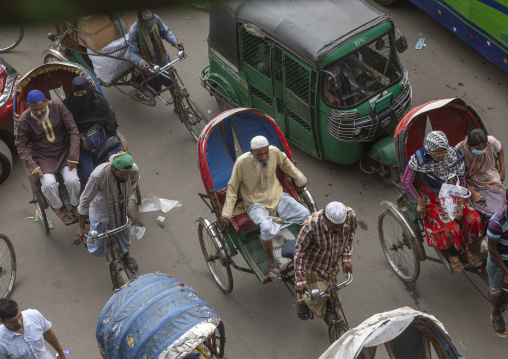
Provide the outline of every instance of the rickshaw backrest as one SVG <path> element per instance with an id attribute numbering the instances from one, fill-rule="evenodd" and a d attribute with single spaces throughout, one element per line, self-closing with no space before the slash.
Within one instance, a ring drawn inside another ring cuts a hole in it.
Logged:
<path id="1" fill-rule="evenodd" d="M 450 146 L 456 146 L 460 141 L 464 140 L 469 130 L 476 128 L 485 128 L 478 114 L 468 105 L 463 100 L 456 98 L 457 99 L 435 100 L 416 107 L 406 114 L 397 127 L 394 137 L 395 137 L 396 156 L 400 171 L 403 172 L 411 156 L 420 148 L 424 145 L 425 138 L 426 134 L 432 131 L 437 130 L 443 131 L 447 137 Z"/>
<path id="2" fill-rule="evenodd" d="M 218 191 L 226 187 L 231 175 L 234 163 L 238 156 L 250 150 L 250 141 L 254 136 L 261 135 L 266 137 L 270 145 L 277 147 L 291 157 L 280 137 L 280 135 L 272 122 L 265 115 L 257 111 L 253 110 L 236 113 L 218 121 L 214 126 L 207 139 L 206 156 L 208 167 L 214 188 Z"/>

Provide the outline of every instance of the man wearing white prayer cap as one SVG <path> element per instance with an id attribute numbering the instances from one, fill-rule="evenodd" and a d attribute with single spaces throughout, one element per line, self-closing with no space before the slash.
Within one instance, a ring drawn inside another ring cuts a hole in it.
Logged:
<path id="1" fill-rule="evenodd" d="M 306 178 L 291 161 L 284 152 L 280 151 L 277 147 L 269 145 L 269 141 L 263 136 L 255 136 L 251 141 L 251 150 L 238 157 L 234 165 L 227 189 L 226 198 L 222 213 L 221 223 L 224 228 L 228 226 L 232 216 L 245 212 L 254 223 L 260 227 L 260 238 L 269 260 L 269 275 L 271 280 L 280 282 L 281 276 L 277 261 L 273 253 L 272 239 L 278 234 L 283 224 L 297 223 L 302 224 L 310 214 L 309 210 L 288 194 L 283 192 L 283 188 L 276 176 L 277 165 L 285 173 L 294 179 L 297 186 L 304 187 L 307 182 Z M 240 191 L 242 201 L 235 207 Z"/>
<path id="2" fill-rule="evenodd" d="M 317 317 L 323 318 L 328 326 L 337 323 L 341 330 L 346 331 L 347 327 L 338 310 L 334 313 L 328 300 L 334 300 L 341 304 L 341 299 L 337 290 L 332 296 L 311 300 L 307 294 L 303 294 L 305 288 L 310 293 L 314 288 L 323 291 L 337 283 L 337 275 L 341 267 L 343 272 L 352 272 L 351 258 L 352 254 L 354 237 L 357 226 L 356 214 L 353 209 L 340 202 L 331 202 L 324 209 L 314 213 L 307 218 L 301 230 L 295 246 L 294 262 L 295 272 L 295 289 L 298 293 L 297 312 L 299 319 L 306 320 L 309 316 L 309 307 Z M 334 322 L 338 317 L 338 322 Z M 339 308 L 338 304 L 335 308 Z"/>

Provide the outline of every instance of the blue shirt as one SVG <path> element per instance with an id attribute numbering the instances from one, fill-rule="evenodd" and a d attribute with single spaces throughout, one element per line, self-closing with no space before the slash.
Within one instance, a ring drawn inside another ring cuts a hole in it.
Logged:
<path id="1" fill-rule="evenodd" d="M 28 309 L 22 312 L 24 330 L 22 335 L 9 330 L 3 325 L 0 326 L 0 359 L 55 359 L 46 346 L 43 334 L 51 328 L 52 324 L 44 318 L 38 310 Z"/>
<path id="2" fill-rule="evenodd" d="M 504 208 L 495 213 L 492 217 L 489 222 L 487 231 L 487 235 L 489 239 L 497 242 L 496 247 L 501 257 L 505 263 L 508 261 L 508 218 L 507 213 L 508 207 L 505 206 Z"/>
<path id="3" fill-rule="evenodd" d="M 137 27 L 137 21 L 131 27 L 129 31 L 128 43 L 129 47 L 129 57 L 132 63 L 138 68 L 141 62 L 147 62 L 140 55 L 139 37 Z M 174 46 L 174 43 L 178 41 L 178 40 L 167 26 L 163 23 L 158 15 L 154 15 L 157 19 L 157 24 L 161 38 L 164 39 L 172 45 Z M 158 55 L 157 47 L 152 38 L 150 35 L 156 59 L 159 59 L 157 65 L 161 66 L 164 65 L 170 61 L 169 55 L 165 54 L 163 61 L 160 61 L 159 54 Z"/>

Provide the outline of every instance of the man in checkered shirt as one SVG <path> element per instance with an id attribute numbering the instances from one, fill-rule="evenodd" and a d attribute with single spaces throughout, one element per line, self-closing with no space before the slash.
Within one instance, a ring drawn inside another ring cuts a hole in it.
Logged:
<path id="1" fill-rule="evenodd" d="M 335 300 L 339 305 L 336 305 L 337 318 L 346 331 L 346 326 L 338 310 L 341 304 L 341 300 L 338 291 L 330 296 L 311 300 L 309 296 L 304 292 L 305 288 L 310 293 L 314 288 L 323 291 L 329 287 L 337 284 L 337 275 L 341 267 L 343 272 L 352 272 L 351 256 L 353 250 L 352 246 L 357 225 L 356 215 L 353 209 L 339 202 L 330 202 L 325 209 L 314 213 L 308 217 L 301 230 L 296 244 L 294 260 L 295 270 L 295 289 L 298 295 L 297 312 L 300 319 L 305 320 L 309 318 L 309 307 L 317 317 L 324 319 L 327 325 L 332 325 L 335 317 L 330 300 Z"/>

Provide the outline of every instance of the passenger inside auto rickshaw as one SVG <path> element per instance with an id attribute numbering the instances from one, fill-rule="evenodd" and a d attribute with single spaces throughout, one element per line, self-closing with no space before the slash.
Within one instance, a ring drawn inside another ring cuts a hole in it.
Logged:
<path id="1" fill-rule="evenodd" d="M 464 269 L 463 265 L 459 257 L 460 254 L 464 256 L 470 265 L 475 266 L 479 263 L 479 259 L 470 249 L 472 242 L 471 236 L 482 236 L 482 227 L 480 215 L 461 197 L 455 220 L 451 220 L 442 207 L 439 200 L 439 193 L 442 185 L 448 181 L 451 176 L 458 176 L 462 187 L 466 187 L 466 171 L 463 156 L 457 148 L 449 146 L 447 136 L 441 131 L 432 131 L 426 137 L 424 147 L 420 148 L 411 158 L 403 175 L 402 184 L 410 196 L 418 203 L 418 212 L 425 214 L 424 223 L 428 245 L 442 250 L 448 257 L 451 266 L 454 271 L 460 271 Z"/>
<path id="2" fill-rule="evenodd" d="M 81 186 L 76 167 L 79 159 L 79 133 L 71 114 L 61 101 L 47 101 L 44 93 L 38 90 L 33 90 L 28 93 L 27 100 L 28 107 L 19 118 L 17 134 L 15 144 L 26 169 L 31 176 L 34 183 L 40 180 L 42 192 L 57 215 L 66 225 L 77 221 L 79 199 Z M 58 172 L 62 175 L 72 206 L 71 212 L 66 207 L 59 195 L 59 184 L 55 176 Z"/>
<path id="3" fill-rule="evenodd" d="M 63 102 L 71 113 L 79 131 L 81 147 L 79 157 L 79 164 L 82 181 L 86 184 L 90 175 L 95 168 L 102 163 L 107 162 L 110 156 L 119 152 L 122 146 L 121 141 L 116 131 L 118 125 L 113 111 L 104 96 L 94 89 L 86 78 L 81 76 L 76 76 L 72 81 L 72 92 Z"/>
<path id="4" fill-rule="evenodd" d="M 456 146 L 464 156 L 466 171 L 467 188 L 471 191 L 471 196 L 468 200 L 470 205 L 486 218 L 492 217 L 499 209 L 503 208 L 505 201 L 505 194 L 506 188 L 503 184 L 505 177 L 504 151 L 500 142 L 492 136 L 489 137 L 485 129 L 477 128 L 470 131 L 464 140 Z M 499 161 L 495 158 L 498 157 Z"/>
<path id="5" fill-rule="evenodd" d="M 367 84 L 357 81 L 357 80 L 353 71 L 356 69 L 369 74 L 371 79 L 373 79 L 378 83 L 383 80 L 383 76 L 364 62 L 355 55 L 351 54 L 345 58 L 326 67 L 324 71 L 328 75 L 325 79 L 324 95 L 328 103 L 334 106 L 341 106 L 345 107 L 354 105 L 357 102 L 350 98 L 362 91 L 361 87 Z"/>

